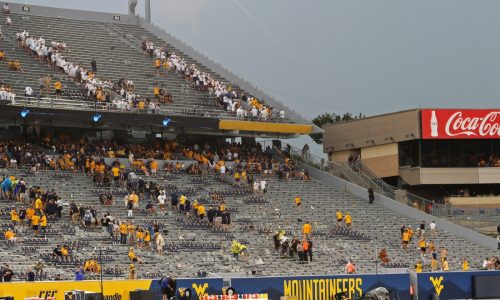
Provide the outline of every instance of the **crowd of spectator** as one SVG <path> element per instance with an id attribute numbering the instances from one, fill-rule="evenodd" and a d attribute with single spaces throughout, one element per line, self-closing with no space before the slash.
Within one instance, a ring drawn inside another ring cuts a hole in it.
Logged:
<path id="1" fill-rule="evenodd" d="M 149 40 L 143 40 L 142 47 L 145 55 L 154 59 L 154 66 L 157 75 L 160 75 L 160 69 L 163 68 L 164 72 L 171 71 L 180 74 L 192 87 L 202 91 L 207 92 L 211 95 L 215 95 L 219 103 L 225 110 L 234 114 L 239 118 L 243 118 L 267 120 L 274 118 L 285 119 L 285 112 L 264 104 L 261 100 L 237 91 L 230 86 L 215 78 L 208 73 L 199 69 L 193 64 L 188 64 L 184 58 L 174 53 L 169 53 L 166 46 L 155 46 L 153 42 Z"/>
<path id="2" fill-rule="evenodd" d="M 159 104 L 155 101 L 145 98 L 134 92 L 134 85 L 133 81 L 122 78 L 116 82 L 99 77 L 97 71 L 97 61 L 91 60 L 91 68 L 87 68 L 81 63 L 74 63 L 64 56 L 64 53 L 70 51 L 68 45 L 63 41 L 52 41 L 49 45 L 43 37 L 32 37 L 28 31 L 23 31 L 16 34 L 19 46 L 23 48 L 37 60 L 43 63 L 46 63 L 61 73 L 66 75 L 74 81 L 81 84 L 86 98 L 101 103 L 108 103 L 118 110 L 127 111 L 133 111 L 159 113 Z M 48 75 L 40 79 L 40 95 L 49 95 L 51 92 L 51 79 Z M 56 98 L 60 98 L 62 94 L 63 86 L 59 79 L 54 84 Z M 113 92 L 116 96 L 112 100 Z"/>

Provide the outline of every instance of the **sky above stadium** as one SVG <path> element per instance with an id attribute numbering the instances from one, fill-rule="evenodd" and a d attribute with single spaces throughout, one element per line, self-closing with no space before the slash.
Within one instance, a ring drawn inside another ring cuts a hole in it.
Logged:
<path id="1" fill-rule="evenodd" d="M 500 1 L 494 0 L 469 1 L 461 0 L 420 0 L 416 1 L 384 0 L 375 1 L 341 0 L 151 0 L 153 22 L 235 73 L 255 84 L 307 117 L 311 118 L 323 112 L 376 114 L 418 107 L 498 107 L 500 100 L 500 43 L 498 37 Z M 30 0 L 30 4 L 121 13 L 127 13 L 127 0 Z M 137 11 L 143 15 L 144 2 L 139 0 Z"/>

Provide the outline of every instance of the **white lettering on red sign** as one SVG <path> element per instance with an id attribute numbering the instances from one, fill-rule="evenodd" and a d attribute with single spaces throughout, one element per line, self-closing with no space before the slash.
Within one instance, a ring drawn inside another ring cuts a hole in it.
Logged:
<path id="1" fill-rule="evenodd" d="M 489 112 L 486 116 L 482 117 L 463 117 L 463 113 L 459 111 L 451 115 L 447 121 L 445 129 L 446 135 L 451 136 L 467 135 L 468 136 L 489 136 L 493 137 L 496 136 L 500 137 L 500 122 L 495 120 L 500 117 L 500 112 Z"/>

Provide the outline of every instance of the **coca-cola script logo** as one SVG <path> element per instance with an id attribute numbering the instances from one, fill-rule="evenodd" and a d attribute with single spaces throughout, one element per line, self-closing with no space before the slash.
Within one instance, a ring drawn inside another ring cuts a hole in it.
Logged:
<path id="1" fill-rule="evenodd" d="M 500 138 L 500 112 L 496 111 L 489 112 L 488 114 L 483 117 L 470 117 L 466 116 L 464 117 L 462 111 L 457 111 L 450 116 L 446 123 L 445 128 L 446 135 L 451 136 L 458 136 L 462 135 L 473 136 L 492 136 L 490 137 L 499 136 Z"/>

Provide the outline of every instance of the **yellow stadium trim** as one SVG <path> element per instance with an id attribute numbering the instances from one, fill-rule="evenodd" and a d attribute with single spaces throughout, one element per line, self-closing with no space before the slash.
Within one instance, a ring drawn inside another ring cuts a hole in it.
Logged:
<path id="1" fill-rule="evenodd" d="M 241 121 L 235 120 L 219 120 L 219 129 L 228 130 L 238 130 L 245 131 L 264 132 L 281 133 L 300 134 L 310 134 L 313 128 L 312 125 L 304 124 L 277 123 L 267 122 Z"/>

